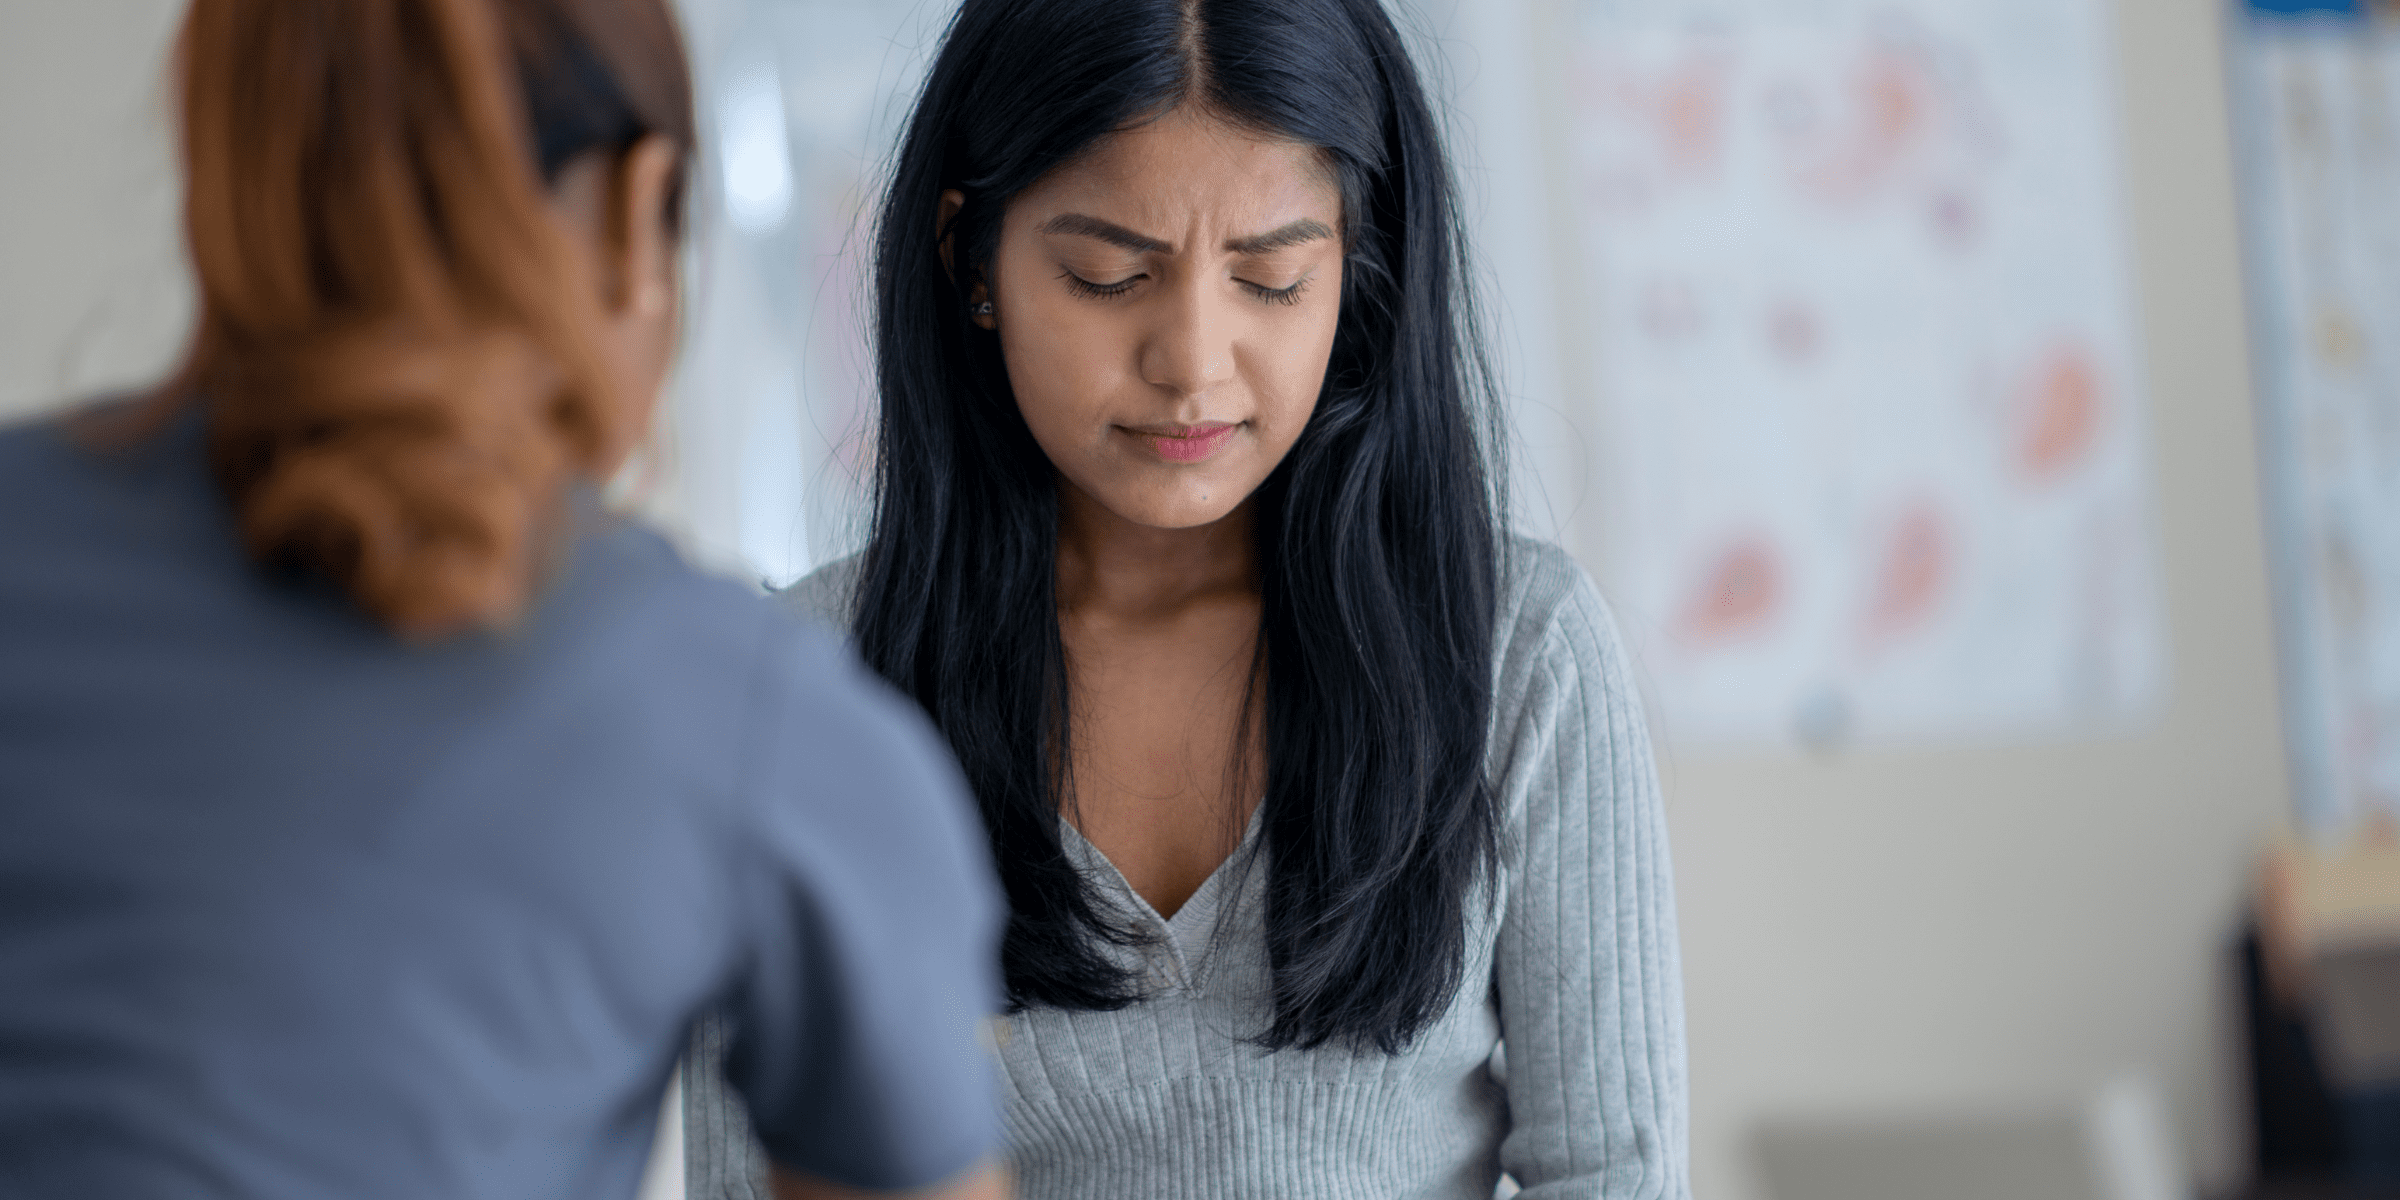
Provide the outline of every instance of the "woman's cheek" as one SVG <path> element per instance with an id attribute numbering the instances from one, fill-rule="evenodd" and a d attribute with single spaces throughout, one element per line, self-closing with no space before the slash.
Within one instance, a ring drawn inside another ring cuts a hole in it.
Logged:
<path id="1" fill-rule="evenodd" d="M 1327 321 L 1322 329 L 1312 329 L 1288 342 L 1276 363 L 1272 388 L 1280 436 L 1294 440 L 1311 415 L 1321 393 L 1333 340 L 1331 322 Z"/>
<path id="2" fill-rule="evenodd" d="M 1098 389 L 1094 375 L 1097 364 L 1088 335 L 1076 328 L 1075 313 L 1048 311 L 1038 304 L 1019 309 L 1018 319 L 1004 328 L 1002 347 L 1006 367 L 1023 416 L 1044 446 L 1054 452 L 1104 439 L 1107 428 L 1090 413 Z"/>

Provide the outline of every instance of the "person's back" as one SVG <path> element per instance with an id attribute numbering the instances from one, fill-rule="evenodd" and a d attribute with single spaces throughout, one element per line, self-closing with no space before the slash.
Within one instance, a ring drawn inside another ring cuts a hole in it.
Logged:
<path id="1" fill-rule="evenodd" d="M 792 1089 L 800 1076 L 927 1117 L 934 1144 L 898 1144 L 869 1116 L 847 1131 L 808 1111 L 822 1144 L 790 1147 L 794 1162 L 859 1183 L 942 1179 L 988 1152 L 982 1095 L 922 1089 L 962 1078 L 974 1019 L 985 913 L 980 849 L 913 720 L 831 645 L 728 585 L 696 578 L 656 538 L 625 527 L 591 530 L 520 628 L 419 646 L 397 641 L 326 590 L 292 586 L 252 570 L 208 478 L 196 420 L 184 419 L 132 450 L 93 450 L 53 424 L 0 437 L 0 960 L 0 1194 L 12 1196 L 587 1197 L 631 1195 L 682 1029 L 720 995 L 768 1033 L 837 1018 L 902 1039 L 950 1028 L 952 1046 L 756 1045 L 754 1076 Z M 951 939 L 911 949 L 956 969 L 929 977 L 825 941 L 826 934 Z M 922 994 L 906 984 L 948 981 L 952 995 Z"/>
<path id="2" fill-rule="evenodd" d="M 964 792 L 919 715 L 823 637 L 683 565 L 662 541 L 604 514 L 592 497 L 643 425 L 673 344 L 673 243 L 680 172 L 692 138 L 687 78 L 662 0 L 197 0 L 180 46 L 189 229 L 203 308 L 191 358 L 161 390 L 66 419 L 0 431 L 0 1195 L 14 1197 L 630 1198 L 682 1035 L 702 1011 L 721 1010 L 744 1032 L 728 1063 L 794 1196 L 838 1186 L 896 1191 L 954 1180 L 997 1149 L 989 1067 L 975 1031 L 996 1000 L 997 895 Z"/>

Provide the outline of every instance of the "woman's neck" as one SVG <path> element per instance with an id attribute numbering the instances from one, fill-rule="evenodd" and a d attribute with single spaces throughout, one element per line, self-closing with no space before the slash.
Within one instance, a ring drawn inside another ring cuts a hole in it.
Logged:
<path id="1" fill-rule="evenodd" d="M 1060 511 L 1058 600 L 1063 610 L 1149 616 L 1178 609 L 1194 601 L 1231 592 L 1257 593 L 1258 583 L 1252 500 L 1246 500 L 1221 519 L 1206 525 L 1178 530 L 1139 525 L 1115 514 L 1068 481 L 1059 480 Z"/>

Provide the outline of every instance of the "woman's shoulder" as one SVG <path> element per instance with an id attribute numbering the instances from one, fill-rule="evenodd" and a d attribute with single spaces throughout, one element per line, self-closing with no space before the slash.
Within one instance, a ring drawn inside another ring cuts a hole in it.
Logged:
<path id="1" fill-rule="evenodd" d="M 1558 804 L 1654 802 L 1655 784 L 1636 669 L 1613 615 L 1591 576 L 1560 547 L 1528 538 L 1512 538 L 1504 564 L 1489 761 L 1512 829 L 1543 811 L 1555 816 Z"/>
<path id="2" fill-rule="evenodd" d="M 1590 574 L 1563 548 L 1546 540 L 1511 534 L 1504 549 L 1497 613 L 1495 650 L 1504 691 L 1512 679 L 1520 681 L 1537 662 L 1565 658 L 1574 666 L 1606 672 L 1622 670 L 1623 650 L 1614 616 Z"/>
<path id="3" fill-rule="evenodd" d="M 1496 750 L 1537 734 L 1545 742 L 1566 735 L 1571 713 L 1581 712 L 1583 721 L 1642 721 L 1636 670 L 1615 617 L 1588 571 L 1556 544 L 1527 537 L 1511 537 L 1504 557 L 1495 645 L 1493 728 Z"/>
<path id="4" fill-rule="evenodd" d="M 853 554 L 822 566 L 774 594 L 775 601 L 793 614 L 846 633 L 851 623 L 857 587 L 864 554 Z"/>

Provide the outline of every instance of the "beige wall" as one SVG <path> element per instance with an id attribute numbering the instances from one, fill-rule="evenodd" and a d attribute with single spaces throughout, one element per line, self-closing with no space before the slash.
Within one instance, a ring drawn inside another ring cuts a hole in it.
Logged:
<path id="1" fill-rule="evenodd" d="M 2199 1161 L 2221 1173 L 2239 1152 L 2235 1071 L 2215 974 L 2250 847 L 2287 810 L 2263 570 L 2215 7 L 2209 0 L 2119 0 L 2128 170 L 2148 352 L 2159 517 L 2173 655 L 2171 700 L 2156 726 L 2131 736 L 1961 752 L 1721 759 L 1668 753 L 1664 764 L 1678 861 L 1692 1038 L 1696 1173 L 1708 1200 L 1752 1200 L 1744 1140 L 1760 1117 L 1987 1102 L 2065 1092 L 2124 1068 L 2151 1072 L 2167 1085 Z M 157 80 L 176 4 L 166 0 L 3 0 L 0 12 L 0 144 L 0 414 L 30 412 L 68 395 L 151 376 L 173 353 L 187 318 Z M 1506 297 L 1516 310 L 1540 309 L 1543 298 Z"/>
<path id="2" fill-rule="evenodd" d="M 0 156 L 0 311 L 0 417 L 40 410 L 68 396 L 153 378 L 176 353 L 189 320 L 190 299 L 175 226 L 176 186 L 163 112 L 167 94 L 163 75 L 173 24 L 183 6 L 176 0 L 0 0 Z"/>

